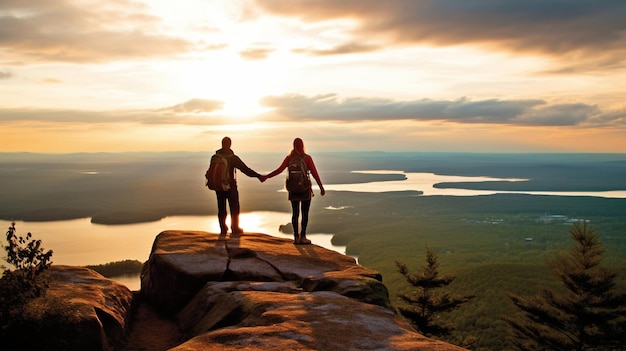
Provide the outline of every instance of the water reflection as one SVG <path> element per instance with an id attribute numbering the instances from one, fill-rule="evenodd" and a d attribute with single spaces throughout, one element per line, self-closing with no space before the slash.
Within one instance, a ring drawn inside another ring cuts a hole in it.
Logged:
<path id="1" fill-rule="evenodd" d="M 25 236 L 28 231 L 32 233 L 34 238 L 41 240 L 44 250 L 52 249 L 54 253 L 52 258 L 53 264 L 78 266 L 95 265 L 130 259 L 144 262 L 148 259 L 156 234 L 166 230 L 182 230 L 205 231 L 213 233 L 219 233 L 219 225 L 216 216 L 172 216 L 154 222 L 120 225 L 104 225 L 91 223 L 90 218 L 45 222 L 31 222 L 15 221 L 18 235 Z M 240 223 L 247 232 L 258 232 L 288 239 L 292 238 L 292 234 L 283 234 L 278 231 L 279 225 L 289 222 L 291 214 L 287 213 L 265 211 L 261 212 L 242 213 L 240 217 Z M 345 254 L 345 246 L 338 246 L 332 245 L 331 241 L 333 234 L 319 233 L 310 233 L 310 238 L 315 244 L 340 253 Z M 126 285 L 132 290 L 139 290 L 139 275 L 127 275 L 113 278 Z M 0 220 L 0 224 L 5 228 L 9 228 L 11 221 Z"/>
<path id="2" fill-rule="evenodd" d="M 406 172 L 395 170 L 378 170 L 374 171 L 355 171 L 355 173 L 386 174 L 402 174 L 406 176 L 406 180 L 383 181 L 367 183 L 349 184 L 333 184 L 325 185 L 325 190 L 364 192 L 381 192 L 414 190 L 423 192 L 422 196 L 446 195 L 449 196 L 467 196 L 490 195 L 498 193 L 511 193 L 541 195 L 568 196 L 592 196 L 610 198 L 626 198 L 626 190 L 608 191 L 570 191 L 566 192 L 556 191 L 512 191 L 490 190 L 480 190 L 445 188 L 434 188 L 435 184 L 446 182 L 472 182 L 505 181 L 514 182 L 527 181 L 527 179 L 511 178 L 476 177 L 462 176 L 439 175 L 432 173 L 424 173 Z"/>

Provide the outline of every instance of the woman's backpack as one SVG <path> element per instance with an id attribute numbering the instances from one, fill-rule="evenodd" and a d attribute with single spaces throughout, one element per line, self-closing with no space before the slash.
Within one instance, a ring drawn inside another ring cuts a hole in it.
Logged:
<path id="1" fill-rule="evenodd" d="M 305 158 L 306 155 L 298 155 L 296 154 L 291 157 L 288 164 L 288 168 L 287 177 L 285 185 L 287 191 L 290 192 L 300 193 L 310 191 L 311 187 L 311 183 L 308 169 L 306 165 Z"/>

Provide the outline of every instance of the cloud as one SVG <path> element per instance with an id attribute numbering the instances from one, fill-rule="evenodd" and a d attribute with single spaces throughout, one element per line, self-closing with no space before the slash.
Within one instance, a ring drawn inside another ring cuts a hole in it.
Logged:
<path id="1" fill-rule="evenodd" d="M 19 122 L 30 121 L 50 123 L 85 123 L 96 124 L 119 123 L 158 124 L 201 125 L 217 125 L 225 123 L 226 118 L 219 115 L 208 115 L 212 112 L 218 111 L 224 106 L 222 102 L 214 100 L 193 99 L 183 103 L 159 109 L 133 110 L 117 110 L 103 111 L 60 109 L 36 109 L 32 108 L 0 109 L 0 122 Z"/>
<path id="2" fill-rule="evenodd" d="M 597 106 L 579 103 L 577 104 L 559 104 L 543 106 L 534 109 L 530 109 L 515 119 L 518 124 L 531 125 L 556 126 L 568 126 L 577 125 L 591 120 L 600 113 Z"/>
<path id="3" fill-rule="evenodd" d="M 463 98 L 456 100 L 435 100 L 427 99 L 408 101 L 397 101 L 385 99 L 363 98 L 354 98 L 340 99 L 335 93 L 308 97 L 296 94 L 288 94 L 280 96 L 269 96 L 262 99 L 261 103 L 275 111 L 257 117 L 266 122 L 281 122 L 296 121 L 346 123 L 402 121 L 440 121 L 467 124 L 537 126 L 573 126 L 626 125 L 626 110 L 603 112 L 596 106 L 582 103 L 560 104 L 551 104 L 542 100 L 501 100 L 493 99 L 474 101 Z M 96 111 L 60 109 L 0 109 L 0 122 L 19 122 L 30 121 L 52 123 L 89 123 L 93 124 L 128 123 L 159 125 L 187 125 L 210 126 L 232 123 L 232 118 L 218 113 L 225 103 L 215 100 L 193 99 L 182 103 L 158 109 Z"/>
<path id="4" fill-rule="evenodd" d="M 217 110 L 222 110 L 224 103 L 220 101 L 215 100 L 201 99 L 192 99 L 183 103 L 157 110 L 158 111 L 177 113 L 194 113 L 213 112 Z"/>
<path id="5" fill-rule="evenodd" d="M 374 51 L 380 48 L 379 46 L 371 45 L 356 43 L 348 43 L 326 49 L 298 49 L 292 50 L 296 53 L 302 53 L 309 54 L 315 56 L 340 55 L 345 54 L 353 54 L 358 53 L 369 52 Z"/>
<path id="6" fill-rule="evenodd" d="M 611 111 L 601 114 L 595 117 L 594 122 L 595 123 L 603 125 L 626 125 L 626 109 L 618 109 L 620 110 Z"/>
<path id="7" fill-rule="evenodd" d="M 0 71 L 0 80 L 9 79 L 13 77 L 13 74 L 9 71 Z"/>
<path id="8" fill-rule="evenodd" d="M 0 49 L 23 61 L 57 61 L 81 63 L 140 58 L 180 54 L 192 49 L 195 44 L 182 38 L 172 37 L 161 32 L 159 19 L 148 14 L 147 9 L 129 0 L 120 0 L 100 2 L 81 3 L 69 0 L 31 0 L 27 1 L 0 1 Z"/>
<path id="9" fill-rule="evenodd" d="M 619 61 L 626 46 L 626 22 L 624 18 L 626 11 L 626 3 L 622 0 L 525 0 L 471 0 L 390 0 L 386 1 L 370 0 L 293 0 L 288 2 L 280 0 L 256 0 L 257 5 L 266 11 L 277 15 L 293 17 L 309 22 L 317 22 L 341 19 L 350 19 L 358 22 L 358 27 L 351 31 L 353 42 L 364 43 L 381 42 L 398 45 L 413 44 L 423 44 L 439 46 L 478 44 L 516 52 L 538 52 L 554 55 L 590 56 L 602 52 L 604 57 L 611 51 L 610 62 Z"/>
<path id="10" fill-rule="evenodd" d="M 53 84 L 58 84 L 62 82 L 61 80 L 54 78 L 44 78 L 43 81 L 44 83 Z"/>
<path id="11" fill-rule="evenodd" d="M 251 47 L 241 51 L 240 54 L 241 57 L 247 60 L 259 60 L 267 58 L 271 53 L 275 51 L 275 49 L 268 47 L 263 44 L 258 44 L 258 45 Z"/>
<path id="12" fill-rule="evenodd" d="M 460 123 L 548 126 L 573 126 L 597 120 L 602 113 L 597 106 L 582 103 L 574 104 L 550 104 L 542 100 L 501 100 L 493 99 L 474 101 L 463 98 L 456 100 L 434 100 L 426 99 L 410 101 L 397 101 L 385 99 L 357 98 L 340 99 L 334 94 L 321 95 L 310 97 L 294 94 L 289 95 L 266 97 L 261 101 L 264 106 L 274 108 L 276 113 L 294 120 L 358 121 L 410 120 L 421 121 L 433 121 L 437 120 Z"/>

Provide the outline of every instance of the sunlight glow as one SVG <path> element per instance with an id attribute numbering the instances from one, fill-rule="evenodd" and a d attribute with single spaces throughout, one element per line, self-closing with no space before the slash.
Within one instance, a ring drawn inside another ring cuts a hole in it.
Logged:
<path id="1" fill-rule="evenodd" d="M 203 60 L 198 60 L 174 65 L 170 68 L 177 73 L 170 78 L 178 87 L 183 95 L 206 99 L 218 100 L 224 103 L 223 109 L 214 113 L 218 114 L 239 117 L 256 115 L 269 111 L 258 103 L 262 97 L 272 93 L 272 82 L 277 81 L 276 72 L 280 69 L 270 61 L 257 64 L 246 62 L 234 53 L 226 54 L 222 53 Z"/>
<path id="2" fill-rule="evenodd" d="M 279 234 L 278 227 L 272 221 L 272 219 L 277 216 L 272 214 L 271 216 L 269 212 L 254 212 L 250 213 L 242 213 L 239 218 L 239 225 L 248 233 L 264 233 L 272 235 L 276 235 Z M 219 233 L 220 231 L 219 223 L 216 218 L 212 217 L 209 221 L 206 222 L 206 226 L 204 230 L 215 233 Z M 230 227 L 231 219 L 229 214 L 226 219 L 226 222 Z M 285 214 L 285 220 L 289 221 L 289 214 Z"/>

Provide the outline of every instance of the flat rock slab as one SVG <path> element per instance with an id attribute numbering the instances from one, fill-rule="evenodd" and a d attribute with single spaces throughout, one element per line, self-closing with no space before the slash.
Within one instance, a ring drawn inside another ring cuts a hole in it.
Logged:
<path id="1" fill-rule="evenodd" d="M 248 233 L 226 237 L 205 232 L 193 231 L 164 231 L 156 237 L 149 260 L 144 266 L 141 279 L 141 293 L 166 313 L 174 313 L 183 307 L 207 282 L 218 281 L 255 281 L 276 282 L 295 281 L 298 285 L 307 280 L 305 289 L 310 291 L 319 290 L 345 289 L 348 284 L 351 294 L 367 296 L 369 291 L 377 295 L 369 300 L 389 305 L 388 292 L 381 282 L 382 278 L 377 272 L 358 265 L 353 258 L 316 245 L 293 245 L 290 240 L 257 233 Z M 386 298 L 378 295 L 386 293 Z"/>
<path id="2" fill-rule="evenodd" d="M 352 258 L 316 245 L 295 245 L 289 240 L 258 233 L 249 233 L 227 237 L 199 231 L 164 231 L 157 236 L 149 259 L 142 272 L 142 296 L 163 312 L 175 317 L 186 341 L 169 350 L 183 351 L 202 350 L 411 350 L 464 350 L 453 345 L 427 338 L 417 332 L 391 308 L 388 292 L 379 273 L 361 266 Z"/>

